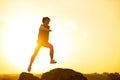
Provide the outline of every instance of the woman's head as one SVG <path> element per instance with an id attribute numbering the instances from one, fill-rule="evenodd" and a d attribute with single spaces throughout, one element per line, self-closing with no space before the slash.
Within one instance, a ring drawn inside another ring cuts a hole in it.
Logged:
<path id="1" fill-rule="evenodd" d="M 42 22 L 44 23 L 42 24 L 48 25 L 50 21 L 50 18 L 48 17 L 43 17 Z"/>

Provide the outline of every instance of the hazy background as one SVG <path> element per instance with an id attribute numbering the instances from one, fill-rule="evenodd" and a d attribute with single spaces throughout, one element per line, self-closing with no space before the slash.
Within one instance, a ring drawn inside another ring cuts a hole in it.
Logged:
<path id="1" fill-rule="evenodd" d="M 120 1 L 118 0 L 49 0 L 51 1 L 45 0 L 0 0 L 0 56 L 0 72 L 1 74 L 6 73 L 19 73 L 27 70 L 27 67 L 29 63 L 30 58 L 34 49 L 35 43 L 37 37 L 39 26 L 41 22 L 42 17 L 47 16 L 51 18 L 51 22 L 50 24 L 52 31 L 50 34 L 50 42 L 54 45 L 55 51 L 55 59 L 56 59 L 58 63 L 54 65 L 50 65 L 49 62 L 49 50 L 45 48 L 41 48 L 41 50 L 36 58 L 36 59 L 33 65 L 32 72 L 43 72 L 49 70 L 53 68 L 60 67 L 71 68 L 75 70 L 79 71 L 83 73 L 91 73 L 98 72 L 96 73 L 109 72 L 120 72 Z"/>

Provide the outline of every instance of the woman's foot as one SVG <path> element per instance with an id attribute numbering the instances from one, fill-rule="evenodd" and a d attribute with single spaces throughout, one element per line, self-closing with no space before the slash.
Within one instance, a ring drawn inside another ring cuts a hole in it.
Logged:
<path id="1" fill-rule="evenodd" d="M 56 61 L 52 59 L 50 62 L 50 64 L 53 64 L 58 63 Z"/>
<path id="2" fill-rule="evenodd" d="M 28 72 L 32 71 L 31 70 L 31 66 L 28 67 Z"/>

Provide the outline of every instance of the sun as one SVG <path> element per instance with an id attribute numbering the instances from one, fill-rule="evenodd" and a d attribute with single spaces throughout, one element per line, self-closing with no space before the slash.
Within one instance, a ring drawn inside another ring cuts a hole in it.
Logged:
<path id="1" fill-rule="evenodd" d="M 27 35 L 21 28 L 15 27 L 11 27 L 9 28 L 8 28 L 4 31 L 3 40 L 4 51 L 6 55 L 6 57 L 10 64 L 11 62 L 11 64 L 16 66 L 22 68 L 23 68 L 27 65 L 25 64 L 28 64 L 28 61 L 27 61 L 29 57 L 27 56 L 30 56 L 31 51 L 32 53 L 32 48 L 34 48 L 30 46 L 34 46 L 34 44 L 29 42 L 34 41 L 33 39 L 29 39 L 29 35 L 28 37 Z"/>

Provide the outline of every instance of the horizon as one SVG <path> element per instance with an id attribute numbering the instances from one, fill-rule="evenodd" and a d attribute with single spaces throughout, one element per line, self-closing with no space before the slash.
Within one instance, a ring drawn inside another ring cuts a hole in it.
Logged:
<path id="1" fill-rule="evenodd" d="M 103 75 L 105 73 L 109 74 L 114 73 L 112 74 L 117 73 L 120 75 L 120 73 L 118 72 L 105 72 L 99 73 L 95 72 L 89 73 L 85 73 L 79 72 L 81 71 L 77 71 L 73 69 L 69 68 L 61 68 L 64 69 L 70 69 L 76 72 L 82 73 L 83 74 L 86 75 L 98 74 Z M 19 73 L 2 73 L 4 74 L 0 73 L 0 76 L 7 75 L 18 75 L 22 73 L 22 71 Z M 31 73 L 32 72 L 27 72 L 25 73 L 30 73 L 36 75 L 40 74 L 41 75 L 52 70 L 54 69 L 52 69 L 50 70 L 49 70 L 45 72 L 39 72 L 35 73 L 37 72 Z M 53 68 L 56 69 L 58 68 Z M 24 70 L 23 72 L 25 72 Z"/>
<path id="2" fill-rule="evenodd" d="M 42 17 L 48 16 L 51 20 L 49 25 L 52 30 L 50 33 L 49 41 L 54 47 L 55 52 L 54 55 L 55 60 L 59 63 L 52 65 L 50 64 L 49 49 L 42 47 L 39 52 L 33 64 L 31 72 L 36 73 L 45 72 L 57 67 L 64 68 L 68 68 L 84 73 L 91 73 L 98 72 L 96 73 L 109 72 L 119 72 L 120 74 L 120 1 L 118 0 L 84 0 L 86 1 L 80 0 L 72 0 L 68 2 L 67 0 L 56 1 L 56 0 L 49 1 L 45 0 L 22 0 L 18 1 L 14 0 L 1 0 L 0 3 L 0 13 L 1 11 L 0 20 L 0 73 L 18 73 L 26 71 L 31 57 L 33 53 L 35 47 L 38 34 L 38 30 L 41 23 Z"/>

